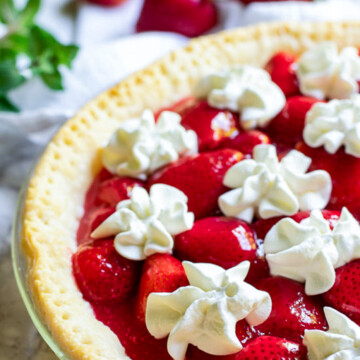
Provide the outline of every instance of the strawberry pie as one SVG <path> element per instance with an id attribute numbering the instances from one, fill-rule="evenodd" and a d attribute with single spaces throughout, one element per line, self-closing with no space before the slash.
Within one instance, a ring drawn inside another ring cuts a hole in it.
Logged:
<path id="1" fill-rule="evenodd" d="M 303 25 L 274 24 L 241 29 L 195 40 L 186 47 L 125 80 L 90 103 L 62 128 L 49 145 L 37 168 L 29 186 L 24 213 L 23 247 L 28 263 L 28 283 L 35 305 L 56 341 L 70 359 L 229 360 L 272 359 L 327 360 L 360 358 L 360 179 L 360 24 L 325 24 Z"/>

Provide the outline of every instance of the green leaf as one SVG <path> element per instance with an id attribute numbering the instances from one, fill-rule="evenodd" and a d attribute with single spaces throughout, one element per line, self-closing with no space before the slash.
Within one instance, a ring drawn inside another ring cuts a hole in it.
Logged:
<path id="1" fill-rule="evenodd" d="M 59 44 L 57 48 L 56 53 L 58 60 L 59 64 L 65 65 L 66 67 L 71 68 L 71 65 L 79 50 L 79 47 L 75 45 L 63 45 Z"/>
<path id="2" fill-rule="evenodd" d="M 27 53 L 29 44 L 28 37 L 26 34 L 18 33 L 12 33 L 0 42 L 0 48 L 6 48 L 11 49 L 18 53 Z"/>
<path id="3" fill-rule="evenodd" d="M 42 0 L 28 0 L 28 2 L 20 13 L 17 20 L 18 20 L 19 26 L 27 26 L 33 23 L 34 18 L 40 7 L 41 1 Z M 4 1 L 2 0 L 0 0 L 0 1 Z"/>
<path id="4" fill-rule="evenodd" d="M 16 19 L 18 15 L 18 12 L 14 4 L 13 0 L 0 0 L 0 21 L 5 24 L 10 25 L 14 24 Z"/>
<path id="5" fill-rule="evenodd" d="M 19 109 L 13 104 L 10 101 L 5 95 L 0 96 L 0 111 L 6 111 L 15 112 L 19 112 Z"/>
<path id="6" fill-rule="evenodd" d="M 25 77 L 21 75 L 15 65 L 9 61 L 5 61 L 1 63 L 0 64 L 0 94 L 3 94 L 19 86 L 25 82 Z"/>
<path id="7" fill-rule="evenodd" d="M 51 74 L 42 73 L 41 76 L 42 79 L 47 86 L 53 90 L 63 90 L 62 78 L 60 72 L 57 70 L 56 70 Z"/>

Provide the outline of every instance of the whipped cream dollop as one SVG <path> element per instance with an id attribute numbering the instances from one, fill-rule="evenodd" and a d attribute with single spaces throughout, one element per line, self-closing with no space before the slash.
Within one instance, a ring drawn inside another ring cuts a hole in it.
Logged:
<path id="1" fill-rule="evenodd" d="M 332 188 L 332 184 L 330 176 L 326 171 L 318 170 L 306 173 L 311 163 L 310 158 L 295 150 L 291 151 L 279 162 L 275 146 L 266 144 L 254 146 L 253 153 L 253 159 L 246 159 L 232 166 L 226 173 L 223 180 L 224 185 L 233 189 L 221 195 L 218 200 L 221 211 L 227 216 L 235 217 L 250 222 L 255 215 L 264 219 L 282 215 L 292 215 L 301 210 L 323 209 L 329 201 Z"/>
<path id="2" fill-rule="evenodd" d="M 128 176 L 145 180 L 147 176 L 159 168 L 167 164 L 176 160 L 181 156 L 197 153 L 198 149 L 197 135 L 194 131 L 185 129 L 180 123 L 181 119 L 180 115 L 174 112 L 166 111 L 162 112 L 156 122 L 153 113 L 149 110 L 145 110 L 140 118 L 132 119 L 122 122 L 111 138 L 107 146 L 103 148 L 102 155 L 102 160 L 105 167 L 112 173 L 122 176 Z"/>
<path id="3" fill-rule="evenodd" d="M 309 360 L 360 360 L 360 327 L 346 316 L 340 312 L 330 307 L 325 307 L 324 311 L 329 328 L 327 332 L 320 330 L 305 330 L 304 341 L 303 341 L 307 348 Z"/>
<path id="4" fill-rule="evenodd" d="M 114 246 L 119 254 L 131 260 L 141 260 L 155 253 L 171 253 L 173 246 L 173 236 L 192 228 L 194 221 L 194 214 L 188 211 L 186 194 L 174 187 L 162 184 L 155 184 L 150 189 L 150 194 L 143 188 L 139 187 L 135 187 L 132 191 L 130 199 L 119 202 L 114 213 L 111 215 L 92 232 L 91 236 L 96 239 L 115 235 Z"/>
<path id="5" fill-rule="evenodd" d="M 235 353 L 242 349 L 242 345 L 236 335 L 235 327 L 238 320 L 245 319 L 251 325 L 256 326 L 265 321 L 271 313 L 271 299 L 268 293 L 258 290 L 244 281 L 250 266 L 249 262 L 245 261 L 230 269 L 226 270 L 217 265 L 184 261 L 183 264 L 190 286 L 181 287 L 172 293 L 152 293 L 148 296 L 146 311 L 146 325 L 149 331 L 154 337 L 159 339 L 168 336 L 167 349 L 172 358 L 176 360 L 184 359 L 188 344 L 193 344 L 203 351 L 215 355 L 223 355 Z"/>
<path id="6" fill-rule="evenodd" d="M 359 88 L 357 80 L 360 80 L 360 59 L 358 51 L 355 47 L 346 47 L 339 52 L 337 46 L 334 42 L 324 42 L 313 47 L 302 55 L 296 65 L 296 71 L 300 87 L 302 94 L 312 96 L 321 99 L 344 99 L 348 98 L 353 94 L 358 92 Z"/>
<path id="7" fill-rule="evenodd" d="M 306 124 L 304 129 L 303 136 L 305 143 L 311 147 L 316 147 L 324 146 L 325 150 L 332 154 L 336 153 L 343 145 L 346 153 L 360 158 L 360 95 L 353 95 L 351 99 L 341 100 L 332 100 L 327 103 L 317 103 L 307 112 L 306 119 Z"/>
<path id="8" fill-rule="evenodd" d="M 315 295 L 327 292 L 335 283 L 335 269 L 355 259 L 360 258 L 360 227 L 358 222 L 344 206 L 341 212 L 341 216 L 332 230 L 327 220 L 325 220 L 320 210 L 313 210 L 309 217 L 298 223 L 290 218 L 283 219 L 273 226 L 265 237 L 264 250 L 271 274 L 275 276 L 280 275 L 301 282 L 305 282 L 305 292 L 309 295 Z"/>
<path id="9" fill-rule="evenodd" d="M 257 127 L 265 127 L 271 119 L 275 117 L 284 107 L 286 100 L 284 95 L 280 88 L 272 81 L 270 76 L 265 70 L 248 65 L 238 65 L 218 73 L 208 75 L 201 80 L 197 85 L 195 89 L 195 96 L 202 98 L 207 98 L 208 103 L 215 108 L 224 109 L 228 109 L 237 112 L 241 112 L 241 124 L 246 129 L 251 129 Z"/>

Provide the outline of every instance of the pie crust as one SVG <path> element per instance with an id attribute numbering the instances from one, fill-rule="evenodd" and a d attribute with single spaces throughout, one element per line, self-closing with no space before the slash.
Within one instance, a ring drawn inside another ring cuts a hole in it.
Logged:
<path id="1" fill-rule="evenodd" d="M 262 67 L 276 51 L 283 50 L 298 54 L 320 41 L 333 40 L 341 47 L 348 45 L 360 47 L 360 23 L 324 23 L 302 24 L 272 23 L 233 30 L 192 40 L 187 47 L 176 51 L 143 70 L 134 74 L 102 94 L 89 103 L 64 125 L 47 147 L 30 182 L 26 199 L 23 217 L 22 247 L 28 264 L 27 273 L 28 286 L 36 307 L 56 342 L 70 359 L 128 359 L 117 337 L 110 329 L 95 318 L 90 305 L 84 300 L 75 283 L 72 273 L 71 256 L 76 250 L 76 233 L 78 224 L 83 212 L 82 206 L 87 188 L 101 167 L 100 150 L 122 120 L 137 116 L 146 108 L 157 110 L 190 95 L 194 84 L 206 73 L 234 64 L 249 63 Z"/>

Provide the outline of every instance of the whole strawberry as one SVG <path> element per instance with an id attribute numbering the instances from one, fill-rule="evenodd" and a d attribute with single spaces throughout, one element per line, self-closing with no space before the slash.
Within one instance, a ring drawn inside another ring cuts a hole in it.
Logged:
<path id="1" fill-rule="evenodd" d="M 345 206 L 359 221 L 360 217 L 360 209 L 359 205 L 360 201 L 360 158 L 355 157 L 345 153 L 343 148 L 338 150 L 335 154 L 328 153 L 323 147 L 317 148 L 312 148 L 302 142 L 297 145 L 297 149 L 312 159 L 310 170 L 321 169 L 326 170 L 331 176 L 333 188 L 327 209 L 340 210 Z"/>
<path id="2" fill-rule="evenodd" d="M 148 31 L 170 31 L 179 33 L 191 37 L 198 36 L 211 29 L 217 22 L 218 17 L 216 8 L 213 2 L 208 0 L 145 0 L 140 16 L 136 25 L 137 32 Z"/>
<path id="3" fill-rule="evenodd" d="M 360 291 L 359 287 L 360 271 L 360 260 L 356 260 L 336 269 L 336 277 L 334 286 L 327 292 L 323 296 L 327 304 L 336 309 L 342 312 L 358 324 L 360 325 Z"/>
<path id="4" fill-rule="evenodd" d="M 229 111 L 226 111 L 213 108 L 208 105 L 207 101 L 194 102 L 193 105 L 178 113 L 183 117 L 181 123 L 185 128 L 194 130 L 198 137 L 199 152 L 217 149 L 224 139 L 228 138 L 233 135 L 238 133 L 237 127 L 238 121 L 237 116 Z"/>
<path id="5" fill-rule="evenodd" d="M 255 328 L 265 335 L 277 336 L 300 343 L 301 344 L 305 329 L 326 329 L 326 321 L 324 316 L 322 298 L 318 296 L 306 296 L 303 284 L 281 277 L 276 277 L 270 277 L 259 281 L 254 285 L 257 289 L 265 291 L 270 294 L 272 301 L 272 311 L 268 319 L 263 323 Z"/>
<path id="6" fill-rule="evenodd" d="M 295 96 L 287 99 L 285 106 L 282 110 L 269 124 L 263 131 L 268 134 L 273 143 L 277 144 L 280 149 L 285 148 L 293 148 L 297 142 L 302 140 L 302 135 L 305 124 L 306 113 L 310 110 L 313 105 L 320 101 L 314 98 L 302 96 Z"/>
<path id="7" fill-rule="evenodd" d="M 183 267 L 180 261 L 168 254 L 154 254 L 146 259 L 142 272 L 135 308 L 136 316 L 140 321 L 145 321 L 146 302 L 150 293 L 155 292 L 173 292 L 178 288 L 189 284 Z"/>
<path id="8" fill-rule="evenodd" d="M 294 66 L 297 59 L 294 55 L 284 52 L 279 52 L 272 57 L 266 65 L 265 68 L 269 73 L 273 82 L 277 84 L 283 92 L 286 97 L 300 94 L 298 80 L 296 75 Z"/>
<path id="9" fill-rule="evenodd" d="M 73 267 L 73 271 L 77 284 L 85 299 L 90 301 L 105 302 L 111 302 L 123 300 L 129 297 L 137 285 L 141 269 L 141 263 L 129 260 L 117 253 L 114 247 L 112 238 L 105 240 L 97 240 L 90 244 L 85 244 L 79 247 L 77 251 L 72 257 Z"/>
<path id="10" fill-rule="evenodd" d="M 100 183 L 98 188 L 96 192 L 95 205 L 104 205 L 112 207 L 116 207 L 117 203 L 125 199 L 129 199 L 132 191 L 135 186 L 144 186 L 142 182 L 138 180 L 132 178 L 124 177 L 112 177 Z"/>
<path id="11" fill-rule="evenodd" d="M 267 271 L 262 271 L 256 261 L 258 248 L 254 232 L 246 222 L 236 219 L 224 217 L 208 217 L 196 221 L 192 229 L 180 234 L 175 237 L 175 254 L 180 259 L 195 262 L 213 263 L 227 269 L 233 267 L 239 263 L 246 260 L 251 262 L 249 274 L 246 281 L 248 281 L 248 277 L 252 277 L 252 280 L 258 280 L 260 277 L 268 275 Z"/>
<path id="12" fill-rule="evenodd" d="M 175 239 L 175 250 L 176 256 L 182 260 L 186 260 L 196 262 L 212 263 L 220 266 L 226 269 L 233 267 L 243 261 L 247 260 L 251 261 L 256 258 L 256 248 L 255 235 L 249 225 L 243 221 L 231 218 L 223 217 L 208 217 L 196 221 L 191 229 L 176 236 Z"/>
<path id="13" fill-rule="evenodd" d="M 257 359 L 266 360 L 307 360 L 306 350 L 305 346 L 301 345 L 298 343 L 287 340 L 283 338 L 271 336 L 260 336 L 253 341 L 240 351 L 234 359 L 235 360 L 253 360 Z"/>
<path id="14" fill-rule="evenodd" d="M 236 163 L 243 159 L 243 154 L 237 151 L 228 149 L 223 149 L 212 152 L 202 153 L 195 155 L 185 157 L 161 169 L 151 176 L 147 184 L 149 188 L 155 183 L 161 183 L 173 186 L 184 192 L 188 198 L 188 209 L 195 214 L 196 219 L 213 214 L 218 208 L 218 197 L 228 189 L 223 184 L 223 178 L 227 170 Z"/>

